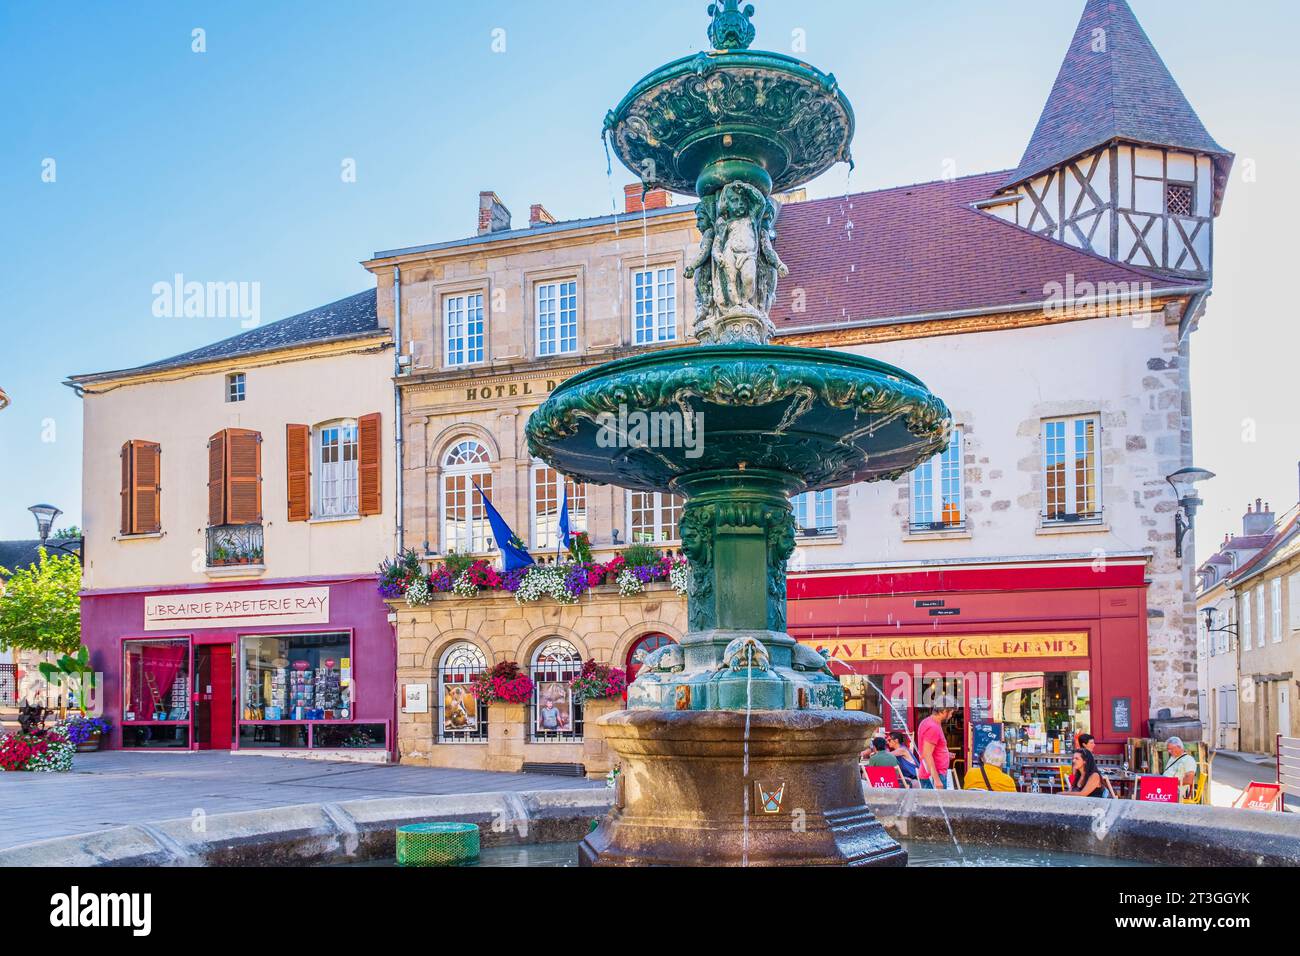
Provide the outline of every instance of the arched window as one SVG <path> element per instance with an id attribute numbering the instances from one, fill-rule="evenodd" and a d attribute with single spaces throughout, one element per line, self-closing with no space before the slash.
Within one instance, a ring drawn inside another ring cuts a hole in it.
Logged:
<path id="1" fill-rule="evenodd" d="M 628 684 L 634 680 L 642 665 L 636 657 L 640 651 L 645 651 L 647 654 L 661 647 L 677 642 L 666 635 L 655 633 L 651 633 L 642 636 L 632 644 L 627 653 L 625 668 Z"/>
<path id="2" fill-rule="evenodd" d="M 473 487 L 476 483 L 489 498 L 492 492 L 492 475 L 489 456 L 485 446 L 473 439 L 463 439 L 452 445 L 443 457 L 442 492 L 442 548 L 445 553 L 484 553 L 495 548 L 482 500 Z"/>
<path id="3" fill-rule="evenodd" d="M 583 710 L 581 702 L 574 700 L 569 682 L 581 674 L 582 660 L 581 655 L 572 643 L 561 638 L 552 638 L 542 643 L 535 652 L 531 664 L 530 675 L 534 683 L 532 707 L 532 739 L 537 742 L 570 742 L 583 739 Z"/>
<path id="4" fill-rule="evenodd" d="M 488 669 L 487 659 L 482 650 L 467 640 L 450 645 L 441 657 L 438 673 L 439 725 L 439 741 L 447 743 L 464 742 L 482 742 L 487 740 L 488 708 L 479 706 L 471 691 L 472 682 Z"/>

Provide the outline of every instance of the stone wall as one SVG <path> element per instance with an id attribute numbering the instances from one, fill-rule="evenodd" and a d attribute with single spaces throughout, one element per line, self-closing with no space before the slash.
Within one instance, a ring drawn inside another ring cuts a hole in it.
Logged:
<path id="1" fill-rule="evenodd" d="M 610 584 L 591 589 L 574 605 L 563 605 L 548 599 L 520 605 L 509 592 L 483 592 L 472 599 L 439 593 L 427 607 L 412 607 L 401 601 L 390 601 L 397 627 L 399 700 L 401 684 L 429 684 L 429 713 L 398 715 L 398 747 L 402 763 L 518 772 L 525 762 L 582 763 L 591 777 L 604 776 L 611 766 L 597 720 L 622 702 L 588 701 L 584 707 L 584 740 L 567 743 L 532 743 L 529 739 L 527 706 L 496 703 L 489 711 L 489 739 L 483 743 L 438 743 L 438 666 L 448 647 L 465 640 L 480 648 L 491 663 L 514 660 L 526 669 L 539 645 L 556 636 L 571 641 L 582 657 L 625 667 L 629 649 L 644 635 L 658 632 L 679 641 L 686 630 L 686 602 L 667 584 L 653 583 L 641 594 L 625 598 Z"/>

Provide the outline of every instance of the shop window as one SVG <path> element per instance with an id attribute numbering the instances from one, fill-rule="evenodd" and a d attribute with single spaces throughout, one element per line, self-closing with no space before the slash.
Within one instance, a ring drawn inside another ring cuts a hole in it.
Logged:
<path id="1" fill-rule="evenodd" d="M 964 525 L 963 456 L 963 435 L 961 429 L 953 429 L 947 450 L 923 463 L 911 475 L 911 532 L 916 533 L 961 529 Z"/>
<path id="2" fill-rule="evenodd" d="M 637 345 L 671 341 L 676 338 L 676 270 L 671 267 L 634 272 L 634 340 Z"/>
<path id="3" fill-rule="evenodd" d="M 467 295 L 451 296 L 444 299 L 444 326 L 445 364 L 450 367 L 484 362 L 484 323 L 483 294 L 476 293 Z"/>
<path id="4" fill-rule="evenodd" d="M 683 504 L 683 498 L 660 492 L 629 491 L 628 497 L 629 542 L 651 544 L 678 541 L 678 525 Z"/>
<path id="5" fill-rule="evenodd" d="M 542 356 L 577 352 L 577 342 L 576 281 L 569 281 L 539 284 L 536 288 L 536 327 L 537 355 Z"/>
<path id="6" fill-rule="evenodd" d="M 151 724 L 188 723 L 190 719 L 190 654 L 189 641 L 185 639 L 168 640 L 130 640 L 123 643 L 123 724 Z M 142 737 L 147 742 L 151 735 L 145 733 Z M 153 745 L 145 742 L 134 745 L 147 746 Z M 173 742 L 162 746 L 175 746 Z"/>
<path id="7" fill-rule="evenodd" d="M 293 724 L 280 723 L 271 725 L 259 724 L 244 724 L 239 727 L 239 750 L 267 749 L 307 749 L 309 745 L 309 732 L 307 724 Z"/>
<path id="8" fill-rule="evenodd" d="M 553 638 L 542 643 L 535 652 L 531 663 L 530 676 L 534 683 L 530 722 L 533 742 L 567 742 L 580 741 L 583 736 L 583 703 L 574 699 L 569 682 L 581 674 L 582 658 L 573 644 L 561 638 Z"/>
<path id="9" fill-rule="evenodd" d="M 1066 672 L 1011 672 L 990 674 L 990 700 L 992 722 L 1003 724 L 1003 736 L 1010 749 L 1029 752 L 1069 752 L 1078 733 L 1092 733 L 1090 676 L 1088 671 Z"/>
<path id="10" fill-rule="evenodd" d="M 122 745 L 124 749 L 190 749 L 190 727 L 186 724 L 156 724 L 145 726 L 124 722 L 122 732 Z"/>
<path id="11" fill-rule="evenodd" d="M 349 720 L 353 715 L 351 655 L 349 634 L 327 634 L 245 636 L 241 638 L 242 666 L 242 712 L 244 720 L 268 722 L 287 721 Z M 259 726 L 255 730 L 267 731 L 267 738 L 276 737 L 273 727 Z M 241 730 L 241 747 L 244 736 Z"/>
<path id="12" fill-rule="evenodd" d="M 559 547 L 559 518 L 563 501 L 561 493 L 560 473 L 537 461 L 532 468 L 533 529 L 534 548 L 553 551 Z M 569 529 L 571 533 L 587 531 L 586 488 L 585 484 L 563 475 L 564 489 L 567 500 Z"/>
<path id="13" fill-rule="evenodd" d="M 638 655 L 642 650 L 647 654 L 664 646 L 676 643 L 672 638 L 662 634 L 647 634 L 638 639 L 629 649 L 625 662 L 625 669 L 628 683 L 632 683 L 642 666 L 638 659 Z"/>
<path id="14" fill-rule="evenodd" d="M 473 486 L 477 484 L 484 494 L 490 497 L 492 493 L 492 475 L 489 456 L 485 447 L 475 440 L 465 439 L 454 444 L 443 457 L 442 491 L 443 551 L 449 553 L 482 553 L 490 551 L 495 547 L 483 502 Z"/>
<path id="15" fill-rule="evenodd" d="M 311 730 L 311 745 L 313 749 L 341 749 L 354 750 L 359 749 L 382 750 L 387 748 L 385 724 L 321 724 L 313 726 Z"/>
<path id="16" fill-rule="evenodd" d="M 480 707 L 471 690 L 473 681 L 488 669 L 487 658 L 482 650 L 470 642 L 463 641 L 452 644 L 443 654 L 439 665 L 438 678 L 439 722 L 439 741 L 446 743 L 469 742 L 485 742 L 488 736 L 489 707 Z"/>
<path id="17" fill-rule="evenodd" d="M 802 537 L 822 537 L 835 535 L 837 530 L 834 515 L 835 492 L 832 488 L 819 491 L 807 492 L 794 496 L 791 500 L 792 509 L 798 535 Z"/>
<path id="18" fill-rule="evenodd" d="M 1099 423 L 1095 416 L 1044 421 L 1043 436 L 1045 479 L 1045 504 L 1043 516 L 1045 523 L 1064 523 L 1101 520 L 1100 489 L 1101 464 L 1098 439 Z"/>

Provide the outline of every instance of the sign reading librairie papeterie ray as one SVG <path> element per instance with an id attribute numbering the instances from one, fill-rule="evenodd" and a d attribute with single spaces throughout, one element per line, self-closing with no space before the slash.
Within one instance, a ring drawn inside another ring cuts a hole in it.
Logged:
<path id="1" fill-rule="evenodd" d="M 815 648 L 826 647 L 834 659 L 845 662 L 999 659 L 1056 658 L 1087 657 L 1089 652 L 1087 631 L 1014 634 L 971 634 L 940 636 L 903 636 L 824 639 L 820 638 L 802 638 L 799 642 Z"/>
<path id="2" fill-rule="evenodd" d="M 238 626 L 266 626 L 329 623 L 329 587 L 273 589 L 266 588 L 214 593 L 187 593 L 146 596 L 144 609 L 145 631 Z"/>

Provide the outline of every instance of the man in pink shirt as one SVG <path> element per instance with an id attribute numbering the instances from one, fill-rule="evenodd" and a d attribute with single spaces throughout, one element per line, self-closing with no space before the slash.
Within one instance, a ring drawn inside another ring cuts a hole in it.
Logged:
<path id="1" fill-rule="evenodd" d="M 944 789 L 951 758 L 944 731 L 944 723 L 952 717 L 956 708 L 956 701 L 949 696 L 936 701 L 935 710 L 917 726 L 916 743 L 920 757 L 919 777 L 923 789 Z"/>

